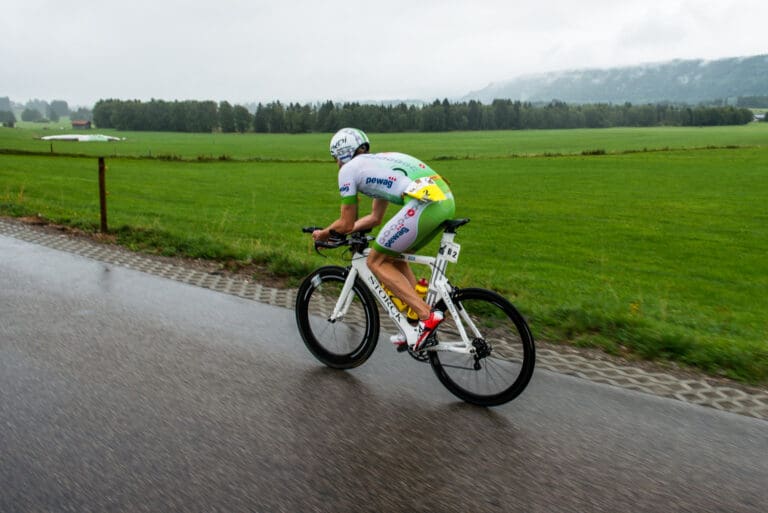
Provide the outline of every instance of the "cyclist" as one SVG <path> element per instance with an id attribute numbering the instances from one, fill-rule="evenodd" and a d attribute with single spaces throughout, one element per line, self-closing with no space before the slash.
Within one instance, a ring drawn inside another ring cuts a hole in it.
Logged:
<path id="1" fill-rule="evenodd" d="M 414 252 L 424 246 L 438 234 L 444 221 L 453 217 L 455 209 L 454 197 L 445 180 L 428 166 L 414 157 L 401 153 L 386 153 L 370 154 L 370 141 L 363 131 L 352 128 L 342 128 L 331 138 L 330 152 L 339 166 L 338 182 L 341 200 L 341 216 L 326 228 L 313 233 L 314 240 L 328 240 L 332 231 L 344 234 L 372 228 L 381 224 L 389 203 L 403 206 L 382 228 L 373 244 L 367 260 L 367 265 L 379 280 L 418 314 L 419 337 L 413 349 L 418 351 L 443 319 L 443 312 L 431 309 L 415 291 L 416 277 L 407 262 L 392 258 L 406 252 Z M 358 218 L 358 192 L 373 198 L 371 213 Z M 390 339 L 399 349 L 405 348 L 406 338 L 401 332 Z"/>

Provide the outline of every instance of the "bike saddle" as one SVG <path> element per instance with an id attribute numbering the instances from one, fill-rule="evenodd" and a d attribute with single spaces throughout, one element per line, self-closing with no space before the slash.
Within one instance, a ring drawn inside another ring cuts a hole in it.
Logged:
<path id="1" fill-rule="evenodd" d="M 460 218 L 462 219 L 447 220 L 442 224 L 445 228 L 445 232 L 450 233 L 455 233 L 458 228 L 470 222 L 470 218 Z"/>

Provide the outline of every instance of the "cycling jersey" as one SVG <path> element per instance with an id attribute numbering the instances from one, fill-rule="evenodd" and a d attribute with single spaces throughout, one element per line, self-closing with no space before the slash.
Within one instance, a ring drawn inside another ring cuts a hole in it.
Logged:
<path id="1" fill-rule="evenodd" d="M 416 179 L 434 177 L 443 181 L 432 169 L 418 159 L 402 153 L 379 153 L 377 154 L 363 154 L 359 155 L 343 166 L 339 172 L 339 190 L 342 197 L 342 204 L 357 203 L 357 194 L 361 193 L 370 197 L 384 199 L 392 203 L 403 205 L 405 192 L 411 183 Z"/>
<path id="2" fill-rule="evenodd" d="M 376 154 L 361 154 L 342 166 L 339 172 L 339 189 L 343 204 L 358 204 L 358 192 L 373 198 L 383 199 L 395 204 L 404 205 L 382 228 L 373 246 L 378 251 L 392 256 L 408 251 L 415 251 L 427 244 L 439 231 L 442 223 L 453 216 L 455 208 L 453 196 L 446 182 L 431 168 L 416 158 L 402 153 L 380 153 Z"/>

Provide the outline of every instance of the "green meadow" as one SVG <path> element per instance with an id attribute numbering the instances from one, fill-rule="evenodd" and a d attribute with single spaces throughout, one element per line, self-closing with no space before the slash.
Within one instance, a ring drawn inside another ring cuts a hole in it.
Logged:
<path id="1" fill-rule="evenodd" d="M 632 358 L 668 360 L 749 383 L 768 384 L 768 123 L 740 127 L 471 132 L 435 134 L 370 134 L 374 151 L 405 151 L 423 159 L 449 180 L 457 198 L 457 215 L 473 221 L 458 232 L 463 251 L 458 265 L 448 269 L 457 285 L 490 287 L 508 296 L 528 318 L 537 339 L 593 347 Z M 97 155 L 106 156 L 110 230 L 120 243 L 135 250 L 263 265 L 294 283 L 315 266 L 340 261 L 340 255 L 324 259 L 315 255 L 299 227 L 333 221 L 339 210 L 335 166 L 326 152 L 330 135 L 182 134 L 94 131 L 127 139 L 116 143 L 45 142 L 36 137 L 63 132 L 50 129 L 0 129 L 0 216 L 39 214 L 55 222 L 93 231 L 98 227 Z"/>
<path id="2" fill-rule="evenodd" d="M 426 161 L 450 159 L 480 159 L 581 154 L 602 150 L 608 153 L 619 153 L 649 150 L 710 148 L 715 147 L 766 147 L 768 136 L 768 124 L 752 123 L 744 126 L 726 127 L 676 127 L 554 130 L 461 132 L 433 134 L 417 133 L 375 134 L 374 147 L 379 151 L 399 151 L 414 154 Z M 330 134 L 194 134 L 120 131 L 95 129 L 91 132 L 127 139 L 118 143 L 82 144 L 65 141 L 42 141 L 39 137 L 75 133 L 64 124 L 44 124 L 45 130 L 28 122 L 29 129 L 0 129 L 0 152 L 7 149 L 54 154 L 74 154 L 96 156 L 127 156 L 140 158 L 217 160 L 324 161 L 330 159 L 327 149 Z"/>

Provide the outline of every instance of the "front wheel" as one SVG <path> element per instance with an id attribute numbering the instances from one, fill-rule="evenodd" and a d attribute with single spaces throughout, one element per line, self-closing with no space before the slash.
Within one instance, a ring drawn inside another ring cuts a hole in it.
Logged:
<path id="1" fill-rule="evenodd" d="M 333 368 L 346 369 L 358 366 L 367 360 L 375 348 L 379 334 L 379 318 L 375 300 L 371 294 L 359 279 L 355 280 L 347 310 L 343 317 L 330 321 L 331 316 L 338 301 L 349 272 L 348 269 L 336 266 L 320 267 L 304 279 L 298 290 L 295 308 L 295 313 L 299 331 L 306 346 L 318 360 Z"/>
<path id="2" fill-rule="evenodd" d="M 510 302 L 495 292 L 483 289 L 457 289 L 453 298 L 463 325 L 476 351 L 474 355 L 441 350 L 428 351 L 430 362 L 439 380 L 450 392 L 469 403 L 485 406 L 496 406 L 512 400 L 526 388 L 534 371 L 535 351 L 533 338 L 525 319 Z M 447 315 L 436 334 L 439 342 L 453 342 L 461 340 L 455 321 Z M 445 310 L 445 303 L 437 304 L 438 309 Z"/>

